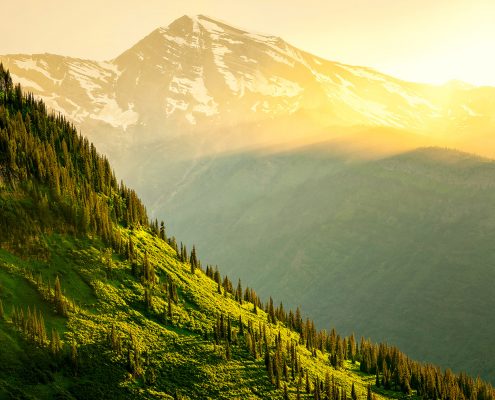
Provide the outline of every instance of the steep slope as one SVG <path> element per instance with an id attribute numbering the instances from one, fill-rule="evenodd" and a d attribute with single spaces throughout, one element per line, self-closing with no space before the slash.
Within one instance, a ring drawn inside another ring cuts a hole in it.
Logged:
<path id="1" fill-rule="evenodd" d="M 291 308 L 301 304 L 322 327 L 331 324 L 347 334 L 354 332 L 397 344 L 418 359 L 431 361 L 495 380 L 491 334 L 495 327 L 491 314 L 494 307 L 491 282 L 495 279 L 495 256 L 491 239 L 495 233 L 495 222 L 489 205 L 495 201 L 495 162 L 467 154 L 438 148 L 423 149 L 374 161 L 350 160 L 338 152 L 330 153 L 336 146 L 332 143 L 327 147 L 321 146 L 276 154 L 246 153 L 205 161 L 208 167 L 192 176 L 170 200 L 157 206 L 160 215 L 168 215 L 169 227 L 182 238 L 197 245 L 206 261 L 217 263 L 231 275 L 249 279 L 264 294 L 289 299 Z"/>
<path id="2" fill-rule="evenodd" d="M 47 116 L 44 104 L 22 94 L 20 87 L 13 88 L 9 75 L 0 67 L 0 220 L 3 224 L 0 245 L 0 394 L 2 398 L 42 399 L 157 398 L 326 398 L 345 400 L 349 392 L 352 398 L 390 398 L 420 395 L 427 398 L 492 400 L 495 394 L 489 385 L 411 361 L 396 349 L 362 340 L 358 347 L 354 339 L 316 331 L 310 320 L 304 322 L 299 311 L 286 313 L 281 305 L 275 309 L 271 299 L 266 305 L 266 314 L 255 292 L 240 286 L 235 291 L 227 277 L 221 285 L 219 273 L 208 267 L 205 275 L 193 249 L 190 256 L 183 247 L 179 252 L 174 238 L 168 239 L 156 223 L 148 224 L 143 207 L 133 192 L 116 183 L 107 161 L 61 117 Z"/>

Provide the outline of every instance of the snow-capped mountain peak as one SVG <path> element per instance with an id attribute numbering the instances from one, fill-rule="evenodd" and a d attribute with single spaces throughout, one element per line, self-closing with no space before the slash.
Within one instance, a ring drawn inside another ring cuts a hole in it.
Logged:
<path id="1" fill-rule="evenodd" d="M 480 89 L 451 84 L 446 88 L 403 82 L 368 68 L 352 66 L 326 60 L 298 49 L 276 36 L 250 32 L 203 15 L 181 17 L 165 27 L 158 28 L 119 56 L 107 62 L 99 62 L 52 55 L 13 55 L 0 57 L 5 66 L 10 69 L 15 80 L 40 97 L 53 109 L 64 113 L 83 128 L 89 126 L 96 137 L 100 131 L 113 129 L 129 140 L 135 137 L 151 141 L 192 131 L 222 131 L 223 127 L 259 125 L 260 121 L 290 120 L 299 122 L 297 133 L 270 124 L 271 134 L 304 135 L 305 126 L 315 129 L 328 126 L 382 126 L 435 135 L 479 125 L 481 120 L 493 122 L 493 111 L 486 105 L 492 101 Z M 259 128 L 250 133 L 249 140 L 256 141 L 259 131 L 265 139 L 268 132 Z M 444 96 L 446 89 L 452 96 Z"/>

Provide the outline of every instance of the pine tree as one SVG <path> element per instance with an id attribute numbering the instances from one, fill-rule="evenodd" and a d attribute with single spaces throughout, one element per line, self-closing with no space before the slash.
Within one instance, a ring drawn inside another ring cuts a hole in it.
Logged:
<path id="1" fill-rule="evenodd" d="M 239 318 L 238 324 L 239 326 L 239 334 L 242 335 L 244 334 L 244 329 L 242 320 L 242 316 L 240 313 Z"/>
<path id="2" fill-rule="evenodd" d="M 195 246 L 193 245 L 189 261 L 190 263 L 191 269 L 191 273 L 193 274 L 195 273 L 195 269 L 198 267 L 198 263 Z"/>
<path id="3" fill-rule="evenodd" d="M 273 367 L 275 379 L 276 387 L 278 389 L 280 389 L 280 369 L 279 360 L 277 356 L 278 355 L 275 355 L 273 361 Z"/>
<path id="4" fill-rule="evenodd" d="M 165 225 L 163 221 L 161 221 L 160 228 L 160 238 L 165 241 L 167 240 L 165 229 Z"/>
<path id="5" fill-rule="evenodd" d="M 242 288 L 241 281 L 242 280 L 238 279 L 238 283 L 236 291 L 236 299 L 242 306 Z"/>
<path id="6" fill-rule="evenodd" d="M 5 316 L 3 304 L 2 300 L 0 298 L 0 319 L 4 319 Z"/>
<path id="7" fill-rule="evenodd" d="M 60 352 L 62 348 L 62 346 L 59 335 L 57 330 L 53 329 L 52 329 L 51 333 L 50 348 L 52 355 L 57 356 Z"/>
<path id="8" fill-rule="evenodd" d="M 149 288 L 145 288 L 144 291 L 144 298 L 145 306 L 147 311 L 151 311 L 152 309 L 152 298 L 151 291 Z"/>
<path id="9" fill-rule="evenodd" d="M 328 371 L 327 371 L 325 375 L 325 383 L 324 387 L 325 393 L 325 400 L 330 400 L 331 396 L 331 390 L 330 375 Z"/>
<path id="10" fill-rule="evenodd" d="M 265 354 L 265 364 L 267 369 L 269 381 L 273 384 L 274 382 L 273 370 L 272 361 L 268 351 Z"/>
<path id="11" fill-rule="evenodd" d="M 353 381 L 351 389 L 351 399 L 353 400 L 357 400 L 357 394 L 355 389 L 355 385 Z"/>
<path id="12" fill-rule="evenodd" d="M 284 392 L 283 396 L 284 400 L 289 400 L 288 389 L 287 391 L 287 386 L 284 382 Z"/>
<path id="13" fill-rule="evenodd" d="M 76 341 L 73 339 L 71 344 L 70 351 L 70 359 L 71 365 L 73 369 L 74 374 L 77 374 L 78 366 L 78 353 Z"/>
<path id="14" fill-rule="evenodd" d="M 168 300 L 168 320 L 169 320 L 171 324 L 173 320 L 172 317 L 173 317 L 172 310 L 171 300 L 171 296 L 169 293 Z"/>
<path id="15" fill-rule="evenodd" d="M 55 280 L 54 289 L 54 301 L 57 312 L 62 315 L 65 316 L 67 315 L 67 307 L 66 302 L 62 294 L 61 284 L 58 275 L 57 275 Z"/>
<path id="16" fill-rule="evenodd" d="M 230 343 L 228 340 L 226 343 L 226 358 L 229 362 L 230 361 L 232 356 L 231 354 L 231 350 Z"/>

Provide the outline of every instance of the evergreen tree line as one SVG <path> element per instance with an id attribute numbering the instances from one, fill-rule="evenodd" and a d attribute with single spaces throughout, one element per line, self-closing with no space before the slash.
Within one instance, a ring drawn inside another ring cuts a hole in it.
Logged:
<path id="1" fill-rule="evenodd" d="M 68 225 L 74 232 L 89 233 L 96 233 L 109 243 L 114 241 L 114 232 L 112 224 L 117 223 L 127 226 L 137 225 L 148 226 L 148 219 L 145 208 L 134 191 L 128 188 L 122 183 L 118 183 L 107 159 L 97 153 L 94 145 L 77 133 L 75 127 L 62 116 L 48 113 L 42 100 L 35 100 L 32 94 L 23 94 L 20 85 L 13 85 L 9 72 L 0 63 L 0 179 L 15 187 L 22 186 L 27 188 L 34 204 L 44 205 L 48 210 L 52 208 L 56 215 L 63 215 L 66 229 Z M 2 226 L 4 234 L 15 231 L 15 221 L 6 220 L 7 226 Z"/>
<path id="2" fill-rule="evenodd" d="M 10 319 L 13 327 L 19 331 L 27 340 L 39 347 L 47 349 L 52 354 L 54 361 L 70 364 L 73 368 L 77 363 L 77 347 L 74 340 L 68 349 L 64 345 L 57 330 L 52 327 L 50 338 L 48 338 L 44 317 L 40 309 L 38 311 L 34 305 L 33 310 L 28 306 L 25 311 L 20 307 L 13 305 Z M 5 319 L 2 306 L 2 311 L 0 319 Z"/>
<path id="3" fill-rule="evenodd" d="M 325 330 L 317 330 L 313 321 L 308 318 L 303 319 L 300 309 L 286 311 L 282 303 L 275 307 L 272 297 L 264 304 L 253 289 L 247 288 L 243 292 L 240 279 L 235 289 L 227 275 L 222 279 L 218 268 L 207 265 L 205 274 L 217 283 L 217 292 L 232 295 L 241 305 L 244 300 L 253 304 L 253 313 L 260 307 L 267 313 L 267 322 L 275 325 L 280 323 L 299 334 L 299 344 L 304 346 L 316 356 L 317 351 L 327 355 L 330 365 L 335 368 L 343 368 L 346 360 L 354 363 L 359 362 L 361 371 L 376 375 L 376 386 L 409 394 L 414 390 L 417 394 L 426 399 L 457 400 L 495 400 L 495 393 L 491 385 L 479 379 L 474 379 L 463 373 L 456 375 L 449 369 L 442 371 L 439 367 L 411 360 L 397 348 L 383 343 L 376 344 L 362 338 L 359 345 L 354 336 L 342 337 L 333 329 L 329 333 Z M 266 335 L 261 334 L 261 327 L 258 332 L 248 324 L 245 340 L 246 346 L 255 359 L 264 355 L 269 380 L 280 387 L 280 373 L 285 377 L 286 366 L 296 375 L 301 372 L 301 366 L 297 364 L 297 357 L 284 358 L 277 347 L 271 356 L 266 341 Z M 224 338 L 222 327 L 223 317 L 216 323 L 219 328 L 214 334 L 215 341 Z M 340 391 L 338 396 L 345 396 L 345 392 Z"/>

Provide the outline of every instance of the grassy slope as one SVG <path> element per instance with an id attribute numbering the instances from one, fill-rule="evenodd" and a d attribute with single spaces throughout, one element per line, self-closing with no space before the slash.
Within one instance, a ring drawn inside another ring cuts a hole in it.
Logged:
<path id="1" fill-rule="evenodd" d="M 424 149 L 377 161 L 348 164 L 338 157 L 315 150 L 274 155 L 241 154 L 217 160 L 207 167 L 198 167 L 198 172 L 159 212 L 181 239 L 195 242 L 204 260 L 217 263 L 233 277 L 238 276 L 258 287 L 261 294 L 289 300 L 292 307 L 300 303 L 322 327 L 334 326 L 345 333 L 354 332 L 396 344 L 414 357 L 495 380 L 493 361 L 495 354 L 491 338 L 495 325 L 491 316 L 495 303 L 490 282 L 495 279 L 495 256 L 491 239 L 495 233 L 495 221 L 489 205 L 495 202 L 495 163 L 466 154 L 442 149 Z"/>
<path id="2" fill-rule="evenodd" d="M 224 346 L 215 346 L 211 340 L 205 340 L 201 332 L 211 330 L 219 312 L 232 317 L 235 327 L 239 314 L 246 324 L 249 318 L 257 325 L 259 321 L 266 321 L 266 316 L 261 310 L 257 316 L 251 312 L 252 304 L 245 303 L 242 307 L 229 296 L 218 295 L 216 284 L 199 271 L 193 276 L 188 265 L 181 264 L 176 260 L 175 253 L 167 244 L 141 230 L 132 231 L 122 230 L 123 238 L 132 235 L 140 253 L 146 248 L 151 262 L 157 266 L 157 275 L 162 278 L 166 275 L 176 283 L 179 293 L 179 305 L 173 306 L 174 318 L 173 325 L 163 325 L 157 316 L 166 305 L 159 284 L 155 287 L 152 313 L 145 311 L 143 300 L 143 287 L 131 274 L 130 265 L 115 256 L 112 279 L 106 278 L 102 261 L 102 243 L 95 239 L 78 239 L 63 235 L 52 235 L 45 238 L 51 255 L 47 262 L 21 259 L 4 250 L 0 250 L 1 297 L 7 314 L 6 321 L 0 322 L 0 396 L 15 393 L 51 399 L 56 395 L 67 398 L 130 397 L 138 395 L 148 398 L 167 398 L 176 391 L 190 398 L 282 398 L 282 392 L 269 385 L 263 359 L 254 360 L 243 345 L 233 346 L 233 359 L 226 362 Z M 42 308 L 49 331 L 53 327 L 63 334 L 63 340 L 68 344 L 74 337 L 78 344 L 81 364 L 77 379 L 65 370 L 54 369 L 40 351 L 28 343 L 9 323 L 10 308 L 12 304 Z M 143 352 L 147 352 L 157 373 L 157 385 L 147 387 L 138 379 L 133 378 L 126 372 L 124 359 L 107 348 L 105 336 L 113 323 L 125 338 L 132 332 Z M 53 282 L 56 275 L 60 276 L 66 296 L 75 301 L 79 308 L 65 319 L 53 313 L 51 305 L 42 300 L 34 282 L 25 277 L 26 271 L 41 272 L 44 280 Z M 367 383 L 375 380 L 359 373 L 356 366 L 347 363 L 347 369 L 338 371 L 330 368 L 325 357 L 320 354 L 315 358 L 303 347 L 299 346 L 303 366 L 322 379 L 327 369 L 350 391 L 351 382 L 356 382 L 359 394 L 364 398 Z M 280 331 L 284 339 L 297 336 L 283 327 L 271 325 L 268 330 L 271 340 Z M 294 392 L 294 382 L 289 391 Z"/>

